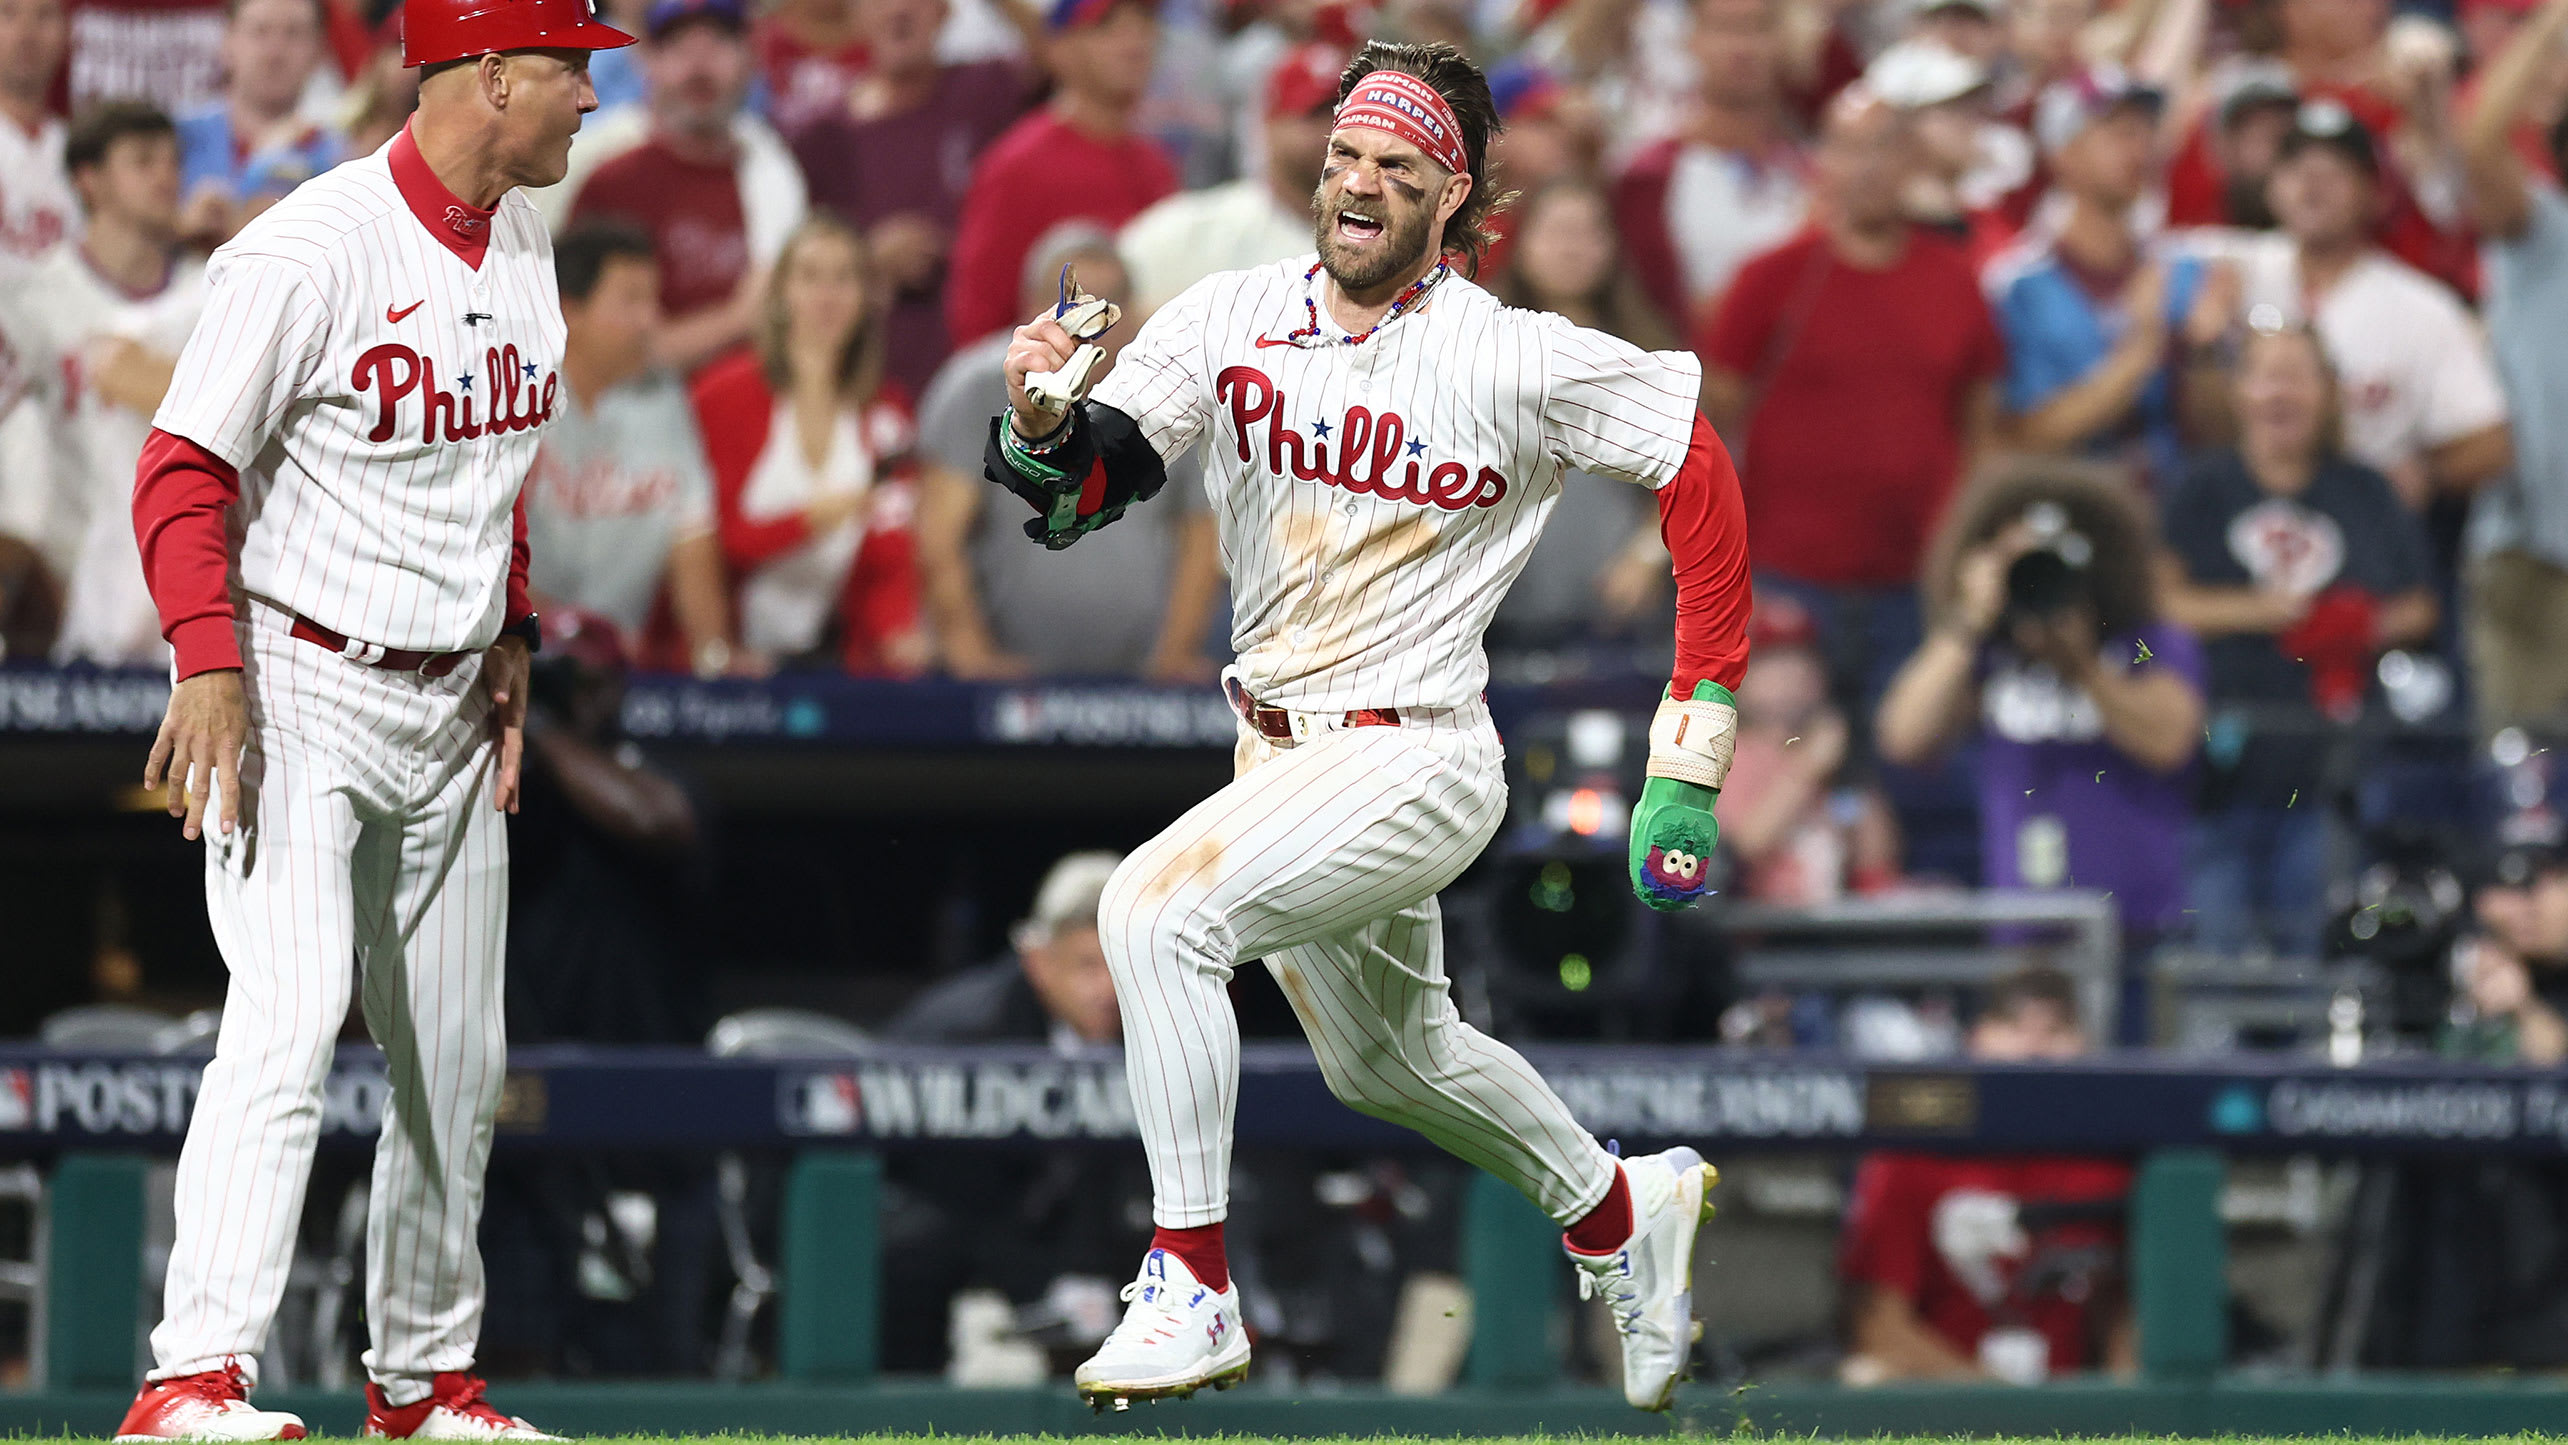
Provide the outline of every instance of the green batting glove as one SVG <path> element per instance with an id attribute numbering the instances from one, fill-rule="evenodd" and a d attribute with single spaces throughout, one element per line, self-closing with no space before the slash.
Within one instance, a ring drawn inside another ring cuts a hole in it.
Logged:
<path id="1" fill-rule="evenodd" d="M 1651 908 L 1665 912 L 1681 911 L 1709 895 L 1710 861 L 1720 833 L 1714 810 L 1736 736 L 1735 700 L 1726 688 L 1707 680 L 1697 684 L 1690 699 L 1663 698 L 1651 728 L 1649 773 L 1631 820 L 1629 840 L 1630 881 L 1637 897 Z"/>
<path id="2" fill-rule="evenodd" d="M 1719 791 L 1672 778 L 1648 778 L 1631 820 L 1629 854 L 1632 886 L 1638 898 L 1652 908 L 1664 912 L 1681 911 L 1708 895 L 1711 856 L 1720 832 L 1713 810 Z"/>

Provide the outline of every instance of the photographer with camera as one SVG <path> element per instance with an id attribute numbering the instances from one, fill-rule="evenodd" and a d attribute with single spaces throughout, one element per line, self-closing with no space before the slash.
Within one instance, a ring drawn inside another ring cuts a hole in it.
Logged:
<path id="1" fill-rule="evenodd" d="M 2493 1062 L 2555 1067 L 2568 1060 L 2568 921 L 2568 856 L 2555 847 L 2519 846 L 2502 851 L 2479 880 L 2472 899 L 2475 931 L 2460 942 L 2450 970 L 2460 992 L 2442 1043 L 2443 1052 Z"/>
<path id="2" fill-rule="evenodd" d="M 1926 584 L 1931 634 L 1892 681 L 1876 717 L 1877 745 L 1886 760 L 1915 767 L 1975 738 L 1985 882 L 1998 887 L 2109 889 L 2130 939 L 2141 942 L 2177 924 L 2183 902 L 2183 845 L 2190 798 L 2188 770 L 2202 732 L 2204 667 L 2194 640 L 2162 618 L 2149 561 L 2158 544 L 2153 526 L 2130 488 L 2072 463 L 1984 485 L 1957 504 L 1929 559 Z"/>
<path id="3" fill-rule="evenodd" d="M 2568 1248 L 2563 1248 L 2562 1220 L 2568 1220 L 2568 1165 L 2554 1157 L 2488 1154 L 2457 1168 L 2445 1158 L 2375 1159 L 2361 1165 L 2345 1214 L 2347 1228 L 2319 1294 L 2325 1303 L 2313 1334 L 2328 1343 L 2312 1363 L 2322 1370 L 2489 1367 L 2553 1371 L 2568 1363 Z M 2568 1052 L 2568 860 L 2554 842 L 2506 846 L 2484 861 L 2465 902 L 2448 870 L 2436 907 L 2407 909 L 2422 925 L 2406 979 L 2391 979 L 2393 1029 L 2449 1058 L 2556 1070 Z M 2441 850 L 2433 865 L 2447 865 L 2451 850 Z"/>
<path id="4" fill-rule="evenodd" d="M 2234 399 L 2241 433 L 2237 449 L 2203 458 L 2164 504 L 2170 558 L 2164 579 L 2169 616 L 2205 640 L 2215 712 L 2205 750 L 2208 769 L 2188 867 L 2197 938 L 2207 949 L 2238 953 L 2261 941 L 2287 956 L 2316 956 L 2330 839 L 2329 754 L 2339 725 L 2360 716 L 2381 654 L 2428 641 L 2438 619 L 2424 528 L 2383 475 L 2343 454 L 2343 404 L 2335 372 L 2316 335 L 2305 326 L 2252 326 L 2239 357 Z"/>

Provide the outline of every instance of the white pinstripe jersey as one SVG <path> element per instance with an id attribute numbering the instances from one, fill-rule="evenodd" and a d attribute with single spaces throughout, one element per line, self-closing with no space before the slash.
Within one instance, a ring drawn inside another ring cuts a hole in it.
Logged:
<path id="1" fill-rule="evenodd" d="M 1508 308 L 1457 273 L 1436 284 L 1425 302 L 1354 346 L 1320 313 L 1330 341 L 1284 339 L 1309 322 L 1313 256 L 1206 278 L 1153 315 L 1092 396 L 1134 418 L 1164 460 L 1206 444 L 1206 480 L 1234 593 L 1234 638 L 1243 685 L 1262 702 L 1306 710 L 1461 706 L 1481 692 L 1488 674 L 1480 639 L 1558 499 L 1565 466 L 1657 489 L 1675 476 L 1690 448 L 1701 366 L 1688 352 L 1649 353 L 1551 314 Z"/>
<path id="2" fill-rule="evenodd" d="M 155 426 L 194 441 L 241 471 L 241 501 L 230 513 L 237 586 L 355 639 L 394 649 L 454 650 L 489 646 L 501 625 L 513 535 L 511 511 L 556 401 L 564 335 L 549 240 L 531 203 L 513 190 L 498 205 L 478 268 L 433 235 L 394 181 L 385 147 L 303 184 L 212 255 L 208 309 L 186 346 Z"/>

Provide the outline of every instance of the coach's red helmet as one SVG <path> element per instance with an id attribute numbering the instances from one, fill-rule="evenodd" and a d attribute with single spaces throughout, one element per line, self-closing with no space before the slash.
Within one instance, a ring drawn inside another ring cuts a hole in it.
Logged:
<path id="1" fill-rule="evenodd" d="M 503 51 L 537 48 L 600 50 L 631 45 L 635 38 L 598 20 L 591 0 L 403 0 L 401 19 L 404 66 L 412 67 Z"/>

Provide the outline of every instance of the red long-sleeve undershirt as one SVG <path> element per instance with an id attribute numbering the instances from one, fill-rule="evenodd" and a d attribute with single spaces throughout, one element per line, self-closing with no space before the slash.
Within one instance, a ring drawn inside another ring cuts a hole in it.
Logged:
<path id="1" fill-rule="evenodd" d="M 1672 558 L 1677 594 L 1672 697 L 1690 699 L 1697 682 L 1707 679 L 1735 692 L 1741 683 L 1748 656 L 1747 627 L 1752 605 L 1743 498 L 1732 462 L 1708 421 L 1698 415 L 1686 459 L 1675 477 L 1657 492 L 1662 538 Z"/>
<path id="2" fill-rule="evenodd" d="M 525 490 L 522 481 L 512 507 L 512 542 L 510 562 L 504 585 L 503 625 L 515 625 L 533 614 L 528 585 L 531 551 L 529 540 Z"/>
<path id="3" fill-rule="evenodd" d="M 160 614 L 163 635 L 172 645 L 180 680 L 210 670 L 242 667 L 229 584 L 229 543 L 225 513 L 239 498 L 238 470 L 193 441 L 155 428 L 147 437 L 138 465 L 132 509 L 145 580 Z M 505 590 L 505 617 L 512 625 L 531 614 L 526 581 L 530 554 L 522 489 L 513 510 L 512 554 Z"/>
<path id="4" fill-rule="evenodd" d="M 229 549 L 225 513 L 239 496 L 238 470 L 193 442 L 155 428 L 148 435 L 139 460 L 131 508 L 146 582 L 160 614 L 163 635 L 174 649 L 178 678 L 242 665 L 228 585 Z"/>

